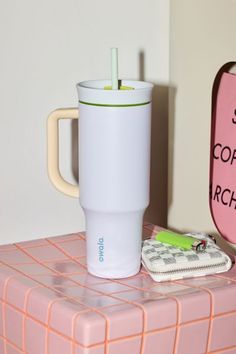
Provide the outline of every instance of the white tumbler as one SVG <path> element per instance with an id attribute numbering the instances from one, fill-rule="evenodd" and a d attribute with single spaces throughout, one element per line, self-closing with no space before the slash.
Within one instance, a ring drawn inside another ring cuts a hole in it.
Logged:
<path id="1" fill-rule="evenodd" d="M 153 85 L 147 82 L 122 80 L 122 86 L 130 89 L 111 90 L 105 89 L 111 82 L 103 80 L 80 82 L 77 86 L 79 98 L 79 187 L 70 184 L 61 177 L 58 166 L 58 120 L 78 118 L 78 109 L 72 108 L 57 110 L 51 113 L 48 119 L 48 170 L 50 178 L 55 186 L 61 191 L 71 196 L 79 196 L 81 205 L 85 214 L 86 226 L 87 268 L 90 273 L 97 276 L 107 278 L 122 278 L 132 276 L 140 270 L 143 215 L 149 203 L 150 155 L 151 123 L 151 101 Z"/>

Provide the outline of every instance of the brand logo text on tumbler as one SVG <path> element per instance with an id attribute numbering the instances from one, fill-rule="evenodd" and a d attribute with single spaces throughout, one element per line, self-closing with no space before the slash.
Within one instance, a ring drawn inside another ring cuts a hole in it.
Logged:
<path id="1" fill-rule="evenodd" d="M 98 243 L 98 251 L 99 261 L 102 262 L 104 261 L 104 240 L 103 238 L 99 238 L 97 245 Z"/>

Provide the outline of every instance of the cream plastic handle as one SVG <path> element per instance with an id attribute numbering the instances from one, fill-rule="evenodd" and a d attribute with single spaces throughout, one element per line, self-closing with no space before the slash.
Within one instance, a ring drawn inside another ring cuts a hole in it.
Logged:
<path id="1" fill-rule="evenodd" d="M 58 122 L 61 119 L 78 119 L 79 115 L 78 112 L 78 108 L 64 108 L 62 109 L 57 109 L 49 114 L 47 122 L 47 165 L 49 177 L 51 181 L 58 190 L 69 196 L 75 197 L 79 197 L 79 187 L 68 182 L 64 180 L 60 173 L 59 168 L 59 145 Z"/>

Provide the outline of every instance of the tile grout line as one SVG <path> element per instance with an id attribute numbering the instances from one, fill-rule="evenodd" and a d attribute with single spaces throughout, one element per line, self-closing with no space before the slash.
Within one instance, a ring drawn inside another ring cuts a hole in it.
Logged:
<path id="1" fill-rule="evenodd" d="M 78 301 L 78 299 L 76 298 L 71 297 L 71 299 L 75 300 L 78 303 L 86 307 L 92 311 L 96 312 L 97 314 L 101 315 L 101 317 L 105 318 L 106 324 L 107 322 L 107 316 L 106 316 L 100 311 L 93 307 L 86 305 L 84 305 L 84 303 Z M 20 248 L 18 245 L 17 246 L 19 249 L 20 250 L 27 255 L 37 262 L 39 265 L 43 264 L 25 250 Z M 56 274 L 61 276 L 67 280 L 71 280 L 70 281 L 83 287 L 89 289 L 89 288 L 82 285 L 68 278 L 64 275 L 63 275 L 55 270 L 53 270 Z M 47 287 L 50 289 L 55 291 L 55 288 L 53 288 Z M 105 353 L 103 354 L 107 354 L 106 349 L 105 347 Z M 61 294 L 61 293 L 58 289 L 57 292 Z M 46 266 L 44 266 L 50 269 L 52 269 Z M 33 279 L 34 281 L 36 280 L 34 279 Z M 48 241 L 47 238 L 46 240 Z M 43 285 L 45 286 L 44 283 Z"/>
<path id="2" fill-rule="evenodd" d="M 92 307 L 92 309 L 95 313 L 96 312 L 102 316 L 105 320 L 105 335 L 104 350 L 104 354 L 107 354 L 108 352 L 108 347 L 109 345 L 108 340 L 108 336 L 110 332 L 109 323 L 109 318 L 96 308 Z M 80 265 L 86 269 L 86 267 L 82 265 L 74 259 L 65 251 L 58 246 L 56 245 L 48 239 L 45 240 L 51 245 L 56 248 L 70 259 L 71 259 L 76 263 Z M 86 289 L 95 291 L 94 290 L 75 281 L 70 279 L 65 275 L 65 278 L 70 280 L 74 282 L 74 283 L 83 287 Z M 99 292 L 103 295 L 105 294 L 103 293 Z"/>
<path id="3" fill-rule="evenodd" d="M 209 294 L 210 304 L 210 313 L 209 318 L 208 333 L 206 347 L 206 354 L 209 350 L 209 347 L 211 342 L 212 328 L 213 317 L 214 309 L 214 298 L 212 292 L 208 289 L 203 286 L 195 286 L 187 284 L 191 288 L 201 289 L 205 291 Z M 176 280 L 172 282 L 175 283 L 180 284 L 182 285 L 186 285 L 182 283 L 181 280 Z"/>
<path id="4" fill-rule="evenodd" d="M 28 299 L 31 292 L 36 288 L 40 288 L 40 286 L 38 286 L 31 288 L 27 289 L 25 296 L 23 310 L 24 313 L 25 311 L 25 314 L 23 314 L 23 318 L 22 335 L 22 351 L 26 352 L 26 327 L 27 313 Z"/>
<path id="5" fill-rule="evenodd" d="M 6 339 L 7 338 L 6 319 L 6 306 L 3 302 L 2 317 L 3 315 L 3 335 Z M 12 275 L 8 277 L 4 283 L 3 294 L 3 299 L 6 300 L 7 288 L 9 283 L 12 278 L 14 278 L 14 275 Z M 5 338 L 4 341 L 4 354 L 7 354 L 7 344 Z"/>
<path id="6" fill-rule="evenodd" d="M 28 354 L 20 348 L 6 337 L 5 337 L 2 335 L 0 335 L 0 339 L 1 339 L 12 347 L 19 352 L 21 352 L 23 354 Z"/>
<path id="7" fill-rule="evenodd" d="M 142 324 L 142 332 L 141 349 L 140 354 L 142 354 L 143 348 L 143 341 L 144 333 L 146 326 L 146 318 L 147 316 L 144 308 L 140 305 L 130 301 L 118 298 L 109 294 L 100 291 L 96 291 L 99 293 L 105 296 L 107 296 L 118 300 L 124 303 L 130 303 L 136 307 L 138 307 L 142 312 L 142 319 L 143 317 Z M 109 341 L 108 343 L 108 335 L 110 331 L 109 324 L 109 320 L 106 315 L 105 317 L 106 319 L 106 323 L 105 342 L 105 350 L 104 354 L 108 354 L 107 353 Z M 72 256 L 62 249 L 57 245 L 47 239 L 46 239 L 50 244 L 59 250 L 70 259 L 72 259 L 77 263 L 80 265 L 81 264 L 71 257 Z M 87 286 L 84 287 L 90 290 L 94 290 Z M 75 281 L 75 283 L 81 286 L 81 284 L 80 283 Z M 86 266 L 85 269 L 87 269 Z"/>
<path id="8" fill-rule="evenodd" d="M 15 311 L 27 316 L 28 318 L 44 327 L 46 327 L 45 323 L 35 318 L 31 315 L 29 314 L 24 312 L 20 309 L 14 305 L 5 301 L 6 305 L 14 309 Z M 181 323 L 179 327 L 184 327 L 189 325 L 191 324 L 204 322 L 210 318 L 208 317 L 204 317 L 206 318 L 202 318 Z M 138 333 L 136 334 L 123 337 L 119 337 L 115 339 L 112 339 L 108 342 L 112 343 L 115 342 L 119 342 L 123 340 L 127 340 L 129 338 L 135 338 L 141 336 L 142 333 Z M 152 330 L 147 331 L 145 334 L 150 334 L 163 332 L 172 328 L 176 328 L 176 325 L 171 325 L 169 326 L 163 327 L 158 329 Z M 61 332 L 57 330 L 52 327 L 49 327 L 49 330 L 69 341 L 72 342 L 71 338 Z M 100 346 L 105 342 L 98 342 L 98 343 L 87 346 L 82 345 L 82 344 L 76 341 L 75 341 L 77 346 L 78 345 L 83 348 L 92 348 Z M 213 319 L 216 317 L 220 317 L 231 316 L 232 314 L 236 314 L 236 309 L 235 311 L 231 311 L 215 315 Z M 88 312 L 89 312 L 89 310 L 85 310 L 77 314 L 82 314 Z M 4 301 L 0 299 L 0 302 L 4 303 Z M 71 300 L 75 300 L 72 297 Z M 63 298 L 66 299 L 68 298 Z M 112 305 L 115 306 L 117 305 Z"/>
<path id="9" fill-rule="evenodd" d="M 212 312 L 211 313 L 209 327 L 208 339 L 209 341 L 209 336 L 211 336 L 210 329 L 211 323 L 213 318 L 220 315 L 217 315 L 213 316 L 213 312 Z M 207 291 L 211 299 L 212 292 L 211 294 L 210 290 L 206 289 L 203 287 L 195 287 L 194 288 L 201 289 Z M 83 267 L 83 265 L 75 260 L 72 256 L 69 255 L 69 258 L 76 263 Z M 121 283 L 121 284 L 134 289 L 140 290 L 140 288 L 135 288 L 131 286 L 124 284 Z M 75 281 L 75 283 L 79 285 L 88 289 L 90 289 L 91 288 L 80 284 Z M 100 292 L 100 294 L 102 294 L 109 297 L 113 297 L 106 293 Z M 53 272 L 57 274 L 60 274 L 60 276 L 62 276 L 61 273 L 60 272 L 56 272 L 53 268 Z M 41 261 L 40 264 L 36 258 L 36 260 L 37 264 L 44 265 Z M 133 305 L 137 305 L 136 303 L 131 301 L 130 303 Z M 66 276 L 63 276 L 66 279 L 72 280 Z M 219 275 L 219 278 L 223 278 L 229 280 L 229 278 L 220 277 Z M 51 288 L 46 286 L 43 284 L 44 287 L 51 289 Z M 212 311 L 213 311 L 212 304 L 211 302 L 211 307 Z M 194 286 L 189 286 L 188 284 L 188 287 L 193 288 L 193 287 Z M 61 248 L 59 247 L 58 248 L 61 252 Z M 124 302 L 126 301 L 122 300 L 123 303 L 126 303 Z M 51 268 L 47 267 L 45 268 L 49 268 L 51 271 Z M 25 276 L 29 276 L 27 275 L 23 273 Z M 53 243 L 51 244 L 54 246 L 55 246 Z M 96 289 L 95 291 L 99 293 Z M 192 321 L 188 322 L 191 323 L 192 323 Z M 93 291 L 95 290 L 94 289 L 92 289 Z M 36 280 L 34 279 L 33 279 L 34 281 Z M 53 290 L 55 290 L 54 287 Z M 183 285 L 182 282 L 181 284 Z M 112 305 L 115 306 L 117 305 Z M 88 305 L 87 307 L 89 308 Z M 231 278 L 230 280 L 232 280 Z M 93 307 L 92 309 L 94 309 Z M 78 313 L 77 315 L 79 315 Z M 68 254 L 67 255 L 68 257 Z"/>

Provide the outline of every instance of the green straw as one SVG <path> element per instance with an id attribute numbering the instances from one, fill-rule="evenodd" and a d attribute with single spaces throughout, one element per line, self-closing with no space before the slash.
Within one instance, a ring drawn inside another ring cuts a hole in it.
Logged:
<path id="1" fill-rule="evenodd" d="M 112 86 L 112 90 L 118 90 L 118 49 L 116 48 L 111 48 L 111 66 Z"/>

